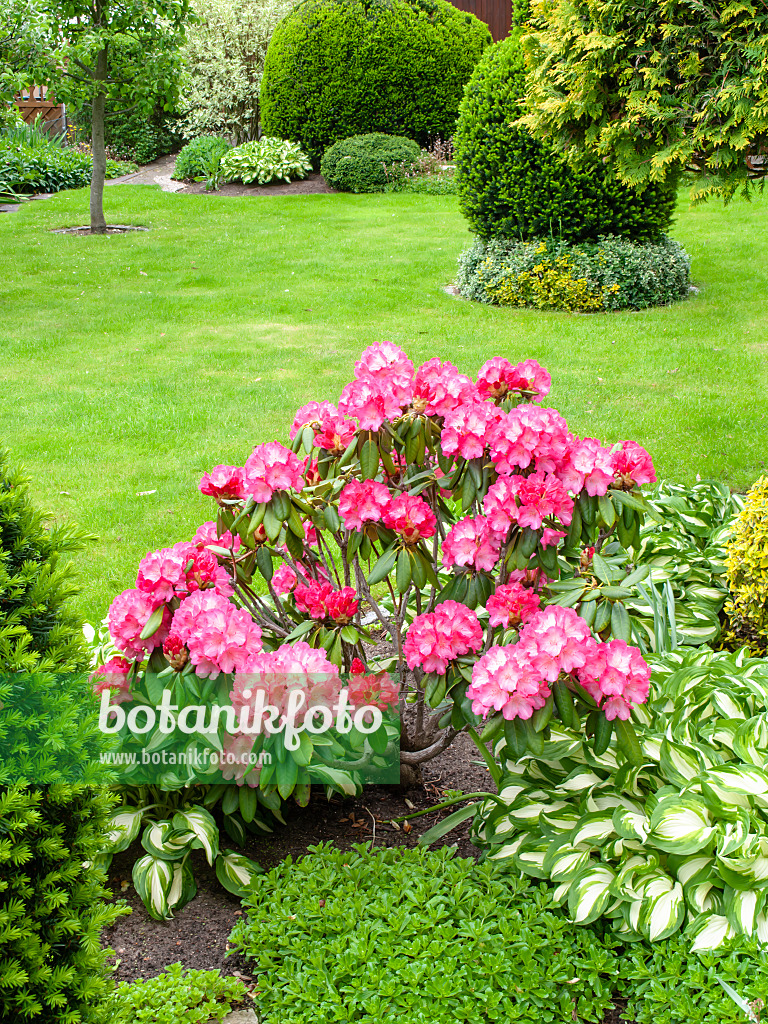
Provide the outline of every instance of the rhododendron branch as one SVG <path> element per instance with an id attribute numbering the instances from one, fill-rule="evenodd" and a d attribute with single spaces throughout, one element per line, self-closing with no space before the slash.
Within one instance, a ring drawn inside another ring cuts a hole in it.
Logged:
<path id="1" fill-rule="evenodd" d="M 393 640 L 395 639 L 393 627 L 389 619 L 385 616 L 380 607 L 373 597 L 367 583 L 364 571 L 357 557 L 355 557 L 355 570 L 358 590 L 364 597 L 381 624 Z"/>
<path id="2" fill-rule="evenodd" d="M 440 737 L 428 747 L 418 751 L 409 751 L 401 750 L 401 762 L 410 765 L 418 765 L 433 758 L 441 753 L 448 748 L 460 730 L 455 730 L 452 726 L 448 726 Z"/>

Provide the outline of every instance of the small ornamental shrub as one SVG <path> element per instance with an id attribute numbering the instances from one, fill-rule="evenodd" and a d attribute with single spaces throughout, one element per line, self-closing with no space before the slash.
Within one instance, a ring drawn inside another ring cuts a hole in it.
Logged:
<path id="1" fill-rule="evenodd" d="M 452 134 L 465 84 L 491 37 L 488 27 L 471 14 L 459 10 L 442 0 L 305 0 L 276 27 L 267 51 L 261 95 L 263 131 L 300 142 L 317 167 L 324 151 L 338 141 L 360 134 L 379 132 L 416 139 L 422 146 L 436 136 L 447 137 Z"/>
<path id="2" fill-rule="evenodd" d="M 610 169 L 595 157 L 587 158 L 577 168 L 565 163 L 555 152 L 513 124 L 523 114 L 524 86 L 524 60 L 518 37 L 514 35 L 489 49 L 475 70 L 464 94 L 455 135 L 457 183 L 460 207 L 474 232 L 486 240 L 497 236 L 518 240 L 553 237 L 572 242 L 595 240 L 601 236 L 614 235 L 640 242 L 658 242 L 670 227 L 676 199 L 676 188 L 653 183 L 637 190 L 621 184 Z"/>
<path id="3" fill-rule="evenodd" d="M 214 135 L 202 135 L 184 146 L 176 159 L 173 178 L 177 180 L 193 180 L 206 173 L 209 159 L 224 156 L 232 147 L 225 139 Z"/>
<path id="4" fill-rule="evenodd" d="M 676 651 L 653 657 L 649 701 L 633 712 L 643 756 L 633 763 L 611 741 L 599 756 L 584 740 L 576 725 L 552 727 L 550 738 L 521 758 L 497 746 L 503 765 L 498 798 L 488 801 L 475 823 L 477 840 L 489 850 L 491 858 L 511 862 L 515 869 L 555 884 L 555 900 L 566 905 L 573 921 L 584 925 L 602 918 L 625 940 L 660 941 L 682 932 L 694 951 L 716 948 L 735 934 L 768 942 L 768 891 L 764 885 L 768 853 L 768 776 L 764 755 L 768 742 L 768 662 L 703 650 L 691 652 Z"/>
<path id="5" fill-rule="evenodd" d="M 105 903 L 104 874 L 92 866 L 104 844 L 114 803 L 106 787 L 86 784 L 104 779 L 92 770 L 101 746 L 92 696 L 81 673 L 88 660 L 81 624 L 66 605 L 75 591 L 71 571 L 60 556 L 78 547 L 82 536 L 71 528 L 47 527 L 46 518 L 31 505 L 25 476 L 8 466 L 7 453 L 0 454 L 0 748 L 0 937 L 0 1018 L 4 1021 L 38 1021 L 48 1024 L 106 1024 L 111 1019 L 101 1000 L 109 992 L 105 951 L 101 951 L 100 929 L 112 923 L 121 910 Z M 62 783 L 53 781 L 76 771 L 82 766 L 84 782 Z"/>
<path id="6" fill-rule="evenodd" d="M 259 978 L 259 1015 L 264 1024 L 329 1024 L 340 1020 L 371 1024 L 395 1017 L 405 1024 L 454 1024 L 459 1021 L 529 1022 L 600 1021 L 609 1006 L 619 963 L 610 941 L 603 943 L 591 930 L 575 928 L 553 904 L 550 891 L 514 876 L 500 874 L 492 864 L 456 858 L 454 849 L 384 849 L 372 851 L 362 844 L 344 852 L 327 843 L 310 849 L 310 853 L 293 864 L 290 858 L 256 881 L 246 901 L 247 915 L 234 929 L 229 942 L 253 962 Z"/>
<path id="7" fill-rule="evenodd" d="M 300 147 L 296 144 L 277 138 L 264 136 L 257 141 L 251 141 L 228 151 L 221 159 L 220 167 L 223 178 L 228 181 L 238 180 L 247 183 L 265 184 L 277 180 L 289 181 L 305 178 L 312 169 L 312 164 Z"/>
<path id="8" fill-rule="evenodd" d="M 671 303 L 687 297 L 690 285 L 690 259 L 679 243 L 665 237 L 658 243 L 634 243 L 618 237 L 605 236 L 596 243 L 572 244 L 562 240 L 541 239 L 525 242 L 497 238 L 487 241 L 477 240 L 459 258 L 458 288 L 464 297 L 486 303 L 571 312 L 599 312 L 623 309 L 638 309 Z"/>
<path id="9" fill-rule="evenodd" d="M 321 174 L 329 185 L 338 191 L 358 193 L 384 191 L 388 180 L 387 165 L 398 164 L 404 173 L 414 168 L 420 156 L 420 146 L 409 139 L 378 133 L 360 135 L 337 142 L 326 151 L 321 162 Z"/>
<path id="10" fill-rule="evenodd" d="M 114 1024 L 178 1024 L 183 1021 L 187 1024 L 207 1024 L 222 1020 L 235 1004 L 243 1001 L 247 991 L 242 981 L 234 977 L 222 977 L 218 970 L 196 970 L 183 968 L 180 962 L 167 967 L 157 977 L 147 980 L 140 979 L 131 983 L 121 982 L 114 995 L 112 1007 Z"/>
<path id="11" fill-rule="evenodd" d="M 737 937 L 726 942 L 716 951 L 691 952 L 689 943 L 677 938 L 656 944 L 650 948 L 639 944 L 631 949 L 621 965 L 623 994 L 630 1004 L 622 1013 L 623 1019 L 641 1024 L 743 1024 L 765 1020 L 768 1003 L 768 960 L 764 946 L 753 940 Z"/>
<path id="12" fill-rule="evenodd" d="M 756 651 L 765 652 L 768 647 L 768 477 L 761 477 L 747 493 L 744 507 L 735 521 L 733 535 L 728 544 L 727 573 L 731 596 L 726 606 L 726 613 L 730 620 L 730 641 L 737 643 L 750 643 Z"/>
<path id="13" fill-rule="evenodd" d="M 89 155 L 53 144 L 32 146 L 24 143 L 15 143 L 0 137 L 0 176 L 7 187 L 19 194 L 32 194 L 44 192 L 56 192 L 67 189 L 86 188 L 90 183 L 92 171 L 92 159 Z"/>

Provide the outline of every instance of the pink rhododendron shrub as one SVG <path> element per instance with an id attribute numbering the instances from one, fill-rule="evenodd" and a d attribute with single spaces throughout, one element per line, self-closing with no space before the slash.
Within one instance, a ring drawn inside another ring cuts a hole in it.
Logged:
<path id="1" fill-rule="evenodd" d="M 651 457 L 636 441 L 578 437 L 552 406 L 550 373 L 536 361 L 493 357 L 473 376 L 436 356 L 418 367 L 399 346 L 384 340 L 366 349 L 354 365 L 354 379 L 337 395 L 318 395 L 286 418 L 288 438 L 258 444 L 239 466 L 215 465 L 199 482 L 216 515 L 193 538 L 147 554 L 138 567 L 136 586 L 115 598 L 109 613 L 110 634 L 133 680 L 167 678 L 201 693 L 228 686 L 243 707 L 246 678 L 262 677 L 279 707 L 284 707 L 291 689 L 290 672 L 307 677 L 322 660 L 327 678 L 304 688 L 321 702 L 337 702 L 348 672 L 350 702 L 402 711 L 402 763 L 417 765 L 445 748 L 459 730 L 470 729 L 487 740 L 502 734 L 518 754 L 545 732 L 553 716 L 594 736 L 596 750 L 615 734 L 631 753 L 631 712 L 648 697 L 648 674 L 628 598 L 643 572 L 634 565 L 647 504 L 640 487 L 656 480 Z M 96 689 L 124 693 L 122 661 L 93 676 Z M 259 794 L 269 794 L 270 769 L 260 771 Z M 248 745 L 239 733 L 231 736 L 232 750 Z M 232 781 L 253 783 L 233 769 Z"/>

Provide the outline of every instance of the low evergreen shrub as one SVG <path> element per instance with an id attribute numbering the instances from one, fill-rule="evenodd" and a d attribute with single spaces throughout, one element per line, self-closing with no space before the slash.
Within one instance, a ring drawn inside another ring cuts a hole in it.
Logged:
<path id="1" fill-rule="evenodd" d="M 663 305 L 686 298 L 690 287 L 690 259 L 680 244 L 666 237 L 658 243 L 635 243 L 613 236 L 604 236 L 596 243 L 574 244 L 551 238 L 523 242 L 498 238 L 487 241 L 479 239 L 460 255 L 457 285 L 464 298 L 487 303 L 551 310 L 598 312 Z"/>
<path id="2" fill-rule="evenodd" d="M 337 142 L 326 151 L 321 162 L 321 174 L 329 185 L 339 191 L 359 193 L 384 191 L 391 175 L 391 165 L 397 165 L 403 173 L 401 177 L 416 165 L 421 152 L 418 143 L 406 138 L 379 133 L 358 135 Z"/>
<path id="3" fill-rule="evenodd" d="M 765 653 L 768 648 L 768 477 L 761 477 L 747 493 L 744 507 L 735 521 L 733 535 L 728 545 L 727 570 L 730 599 L 725 607 L 730 624 L 727 634 L 728 643 L 737 647 L 747 643 L 758 653 Z"/>

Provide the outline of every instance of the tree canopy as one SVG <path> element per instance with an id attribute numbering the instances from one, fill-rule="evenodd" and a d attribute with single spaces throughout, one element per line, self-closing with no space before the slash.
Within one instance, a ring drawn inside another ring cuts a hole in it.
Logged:
<path id="1" fill-rule="evenodd" d="M 682 166 L 698 175 L 693 198 L 701 199 L 717 194 L 728 200 L 740 187 L 747 196 L 768 174 L 768 2 L 764 0 L 734 0 L 722 3 L 699 0 L 539 0 L 533 5 L 524 42 L 527 54 L 528 113 L 521 119 L 531 132 L 568 155 L 587 148 L 610 160 L 626 184 L 665 180 Z"/>

